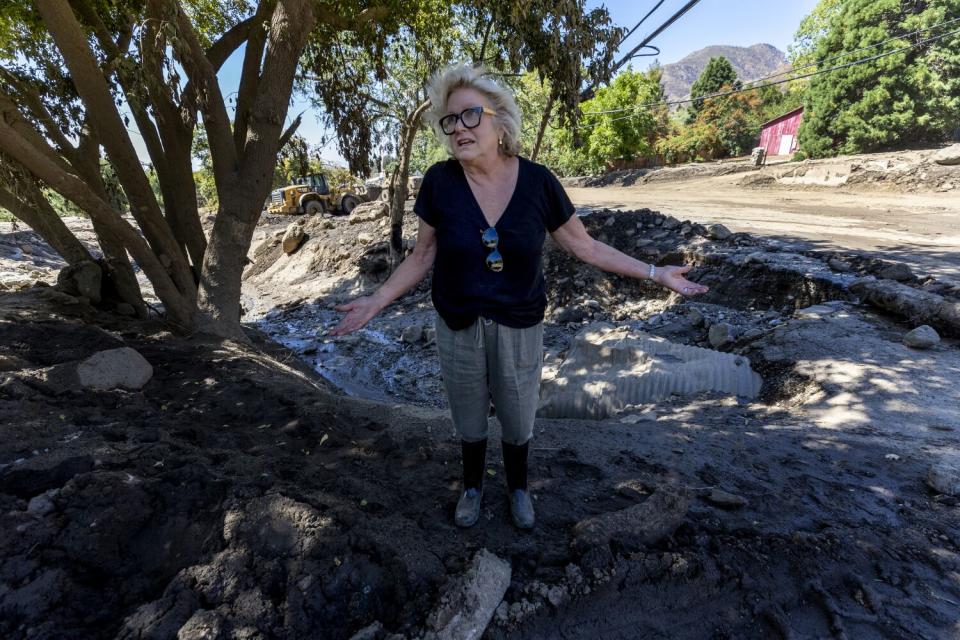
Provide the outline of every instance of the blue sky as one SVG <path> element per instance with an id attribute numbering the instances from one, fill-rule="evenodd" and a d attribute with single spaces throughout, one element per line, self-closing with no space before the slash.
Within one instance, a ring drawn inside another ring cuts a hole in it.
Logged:
<path id="1" fill-rule="evenodd" d="M 819 0 L 783 0 L 771 2 L 767 0 L 702 0 L 651 43 L 661 49 L 660 62 L 664 64 L 675 62 L 692 52 L 714 44 L 741 46 L 769 43 L 785 52 L 802 18 L 813 10 Z M 588 0 L 588 6 L 595 7 L 602 4 L 607 7 L 614 22 L 630 29 L 657 3 L 653 0 L 609 0 L 602 2 Z M 688 0 L 667 0 L 621 47 L 624 53 L 634 46 L 683 6 Z M 644 59 L 637 59 L 637 66 L 646 67 Z"/>
<path id="2" fill-rule="evenodd" d="M 718 44 L 724 45 L 747 46 L 759 43 L 769 43 L 785 52 L 802 18 L 813 10 L 818 0 L 792 0 L 773 2 L 766 0 L 701 0 L 697 5 L 653 41 L 662 50 L 658 60 L 664 64 L 675 62 L 690 53 L 706 46 Z M 655 5 L 655 0 L 588 0 L 587 5 L 592 8 L 602 4 L 607 7 L 614 22 L 629 29 Z M 297 96 L 289 112 L 288 122 L 300 112 L 306 110 L 299 131 L 311 144 L 319 144 L 321 137 L 331 138 L 331 134 L 321 127 L 308 101 Z M 667 0 L 621 47 L 624 54 L 685 4 L 687 0 Z M 240 50 L 225 63 L 219 75 L 224 94 L 236 91 L 243 56 Z M 328 143 L 321 153 L 323 159 L 343 164 L 343 160 L 335 148 L 335 143 Z M 639 58 L 634 61 L 635 68 L 646 68 L 652 59 Z"/>

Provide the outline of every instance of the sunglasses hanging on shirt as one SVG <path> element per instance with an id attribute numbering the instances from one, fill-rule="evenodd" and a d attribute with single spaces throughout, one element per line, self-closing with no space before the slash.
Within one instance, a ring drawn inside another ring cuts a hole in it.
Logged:
<path id="1" fill-rule="evenodd" d="M 491 271 L 500 272 L 503 270 L 503 260 L 498 248 L 499 237 L 495 227 L 490 227 L 482 232 L 481 240 L 486 248 L 491 249 L 491 253 L 487 256 L 485 261 L 486 265 Z"/>

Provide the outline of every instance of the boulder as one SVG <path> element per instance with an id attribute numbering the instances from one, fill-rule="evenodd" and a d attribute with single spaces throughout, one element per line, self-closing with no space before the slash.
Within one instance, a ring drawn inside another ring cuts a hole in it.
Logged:
<path id="1" fill-rule="evenodd" d="M 852 268 L 850 264 L 844 261 L 837 258 L 832 258 L 828 260 L 828 264 L 830 268 L 837 272 L 841 273 L 845 273 L 850 272 Z"/>
<path id="2" fill-rule="evenodd" d="M 223 617 L 217 612 L 213 610 L 204 609 L 200 609 L 195 612 L 179 630 L 177 634 L 176 640 L 216 640 L 223 637 L 224 623 Z"/>
<path id="3" fill-rule="evenodd" d="M 28 513 L 36 517 L 43 517 L 54 511 L 56 507 L 53 501 L 60 493 L 60 489 L 52 489 L 32 498 L 29 502 L 27 508 Z"/>
<path id="4" fill-rule="evenodd" d="M 731 325 L 727 323 L 720 322 L 710 325 L 708 333 L 708 338 L 711 345 L 715 348 L 719 348 L 733 341 L 733 329 Z"/>
<path id="5" fill-rule="evenodd" d="M 960 165 L 960 144 L 954 144 L 949 147 L 939 150 L 932 158 L 935 163 L 942 165 Z"/>
<path id="6" fill-rule="evenodd" d="M 940 343 L 940 336 L 933 328 L 928 325 L 921 325 L 904 335 L 903 342 L 908 347 L 919 349 L 925 349 L 933 347 Z"/>
<path id="7" fill-rule="evenodd" d="M 728 228 L 721 224 L 712 224 L 707 227 L 707 236 L 715 240 L 726 240 L 733 234 Z"/>
<path id="8" fill-rule="evenodd" d="M 884 267 L 879 270 L 877 274 L 880 278 L 903 282 L 914 279 L 914 275 L 909 267 L 901 263 L 896 263 Z"/>
<path id="9" fill-rule="evenodd" d="M 151 378 L 153 374 L 153 369 L 143 356 L 129 346 L 98 352 L 77 365 L 76 371 L 80 384 L 85 388 L 95 390 L 109 390 L 120 388 L 131 390 L 141 389 Z"/>
<path id="10" fill-rule="evenodd" d="M 388 217 L 389 213 L 389 203 L 379 200 L 363 203 L 356 206 L 351 213 L 349 220 L 350 224 L 357 224 L 365 222 L 369 222 Z"/>
<path id="11" fill-rule="evenodd" d="M 413 324 L 403 329 L 401 336 L 401 342 L 408 344 L 413 344 L 418 342 L 423 338 L 424 332 L 423 326 L 419 324 Z"/>
<path id="12" fill-rule="evenodd" d="M 58 273 L 57 286 L 61 291 L 70 295 L 85 297 L 95 304 L 101 300 L 101 285 L 102 273 L 99 265 L 90 261 L 82 261 L 64 268 Z"/>
<path id="13" fill-rule="evenodd" d="M 464 574 L 450 581 L 441 592 L 439 606 L 427 617 L 427 624 L 436 634 L 437 640 L 475 640 L 481 637 L 510 584 L 511 568 L 509 562 L 482 548 L 475 555 L 470 565 Z"/>
<path id="14" fill-rule="evenodd" d="M 305 237 L 305 232 L 302 223 L 298 222 L 294 222 L 288 226 L 282 238 L 282 248 L 285 253 L 290 254 L 297 250 L 302 243 Z"/>
<path id="15" fill-rule="evenodd" d="M 960 496 L 960 454 L 956 453 L 951 453 L 945 455 L 931 466 L 927 478 L 927 483 L 931 488 L 939 493 L 954 496 Z"/>

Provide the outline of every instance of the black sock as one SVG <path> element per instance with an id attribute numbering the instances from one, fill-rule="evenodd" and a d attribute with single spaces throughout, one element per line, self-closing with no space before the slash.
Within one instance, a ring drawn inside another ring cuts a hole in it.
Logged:
<path id="1" fill-rule="evenodd" d="M 463 486 L 464 490 L 471 488 L 478 489 L 482 486 L 485 462 L 487 439 L 476 442 L 461 441 L 463 474 Z"/>
<path id="2" fill-rule="evenodd" d="M 502 442 L 503 459 L 507 485 L 511 491 L 519 489 L 527 490 L 528 476 L 527 478 L 529 441 L 521 445 L 514 445 L 506 442 Z"/>

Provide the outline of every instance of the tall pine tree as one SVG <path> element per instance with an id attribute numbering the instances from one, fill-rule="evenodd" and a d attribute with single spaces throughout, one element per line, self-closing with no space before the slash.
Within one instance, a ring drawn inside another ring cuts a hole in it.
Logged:
<path id="1" fill-rule="evenodd" d="M 688 116 L 688 124 L 695 121 L 704 104 L 704 100 L 696 98 L 719 92 L 725 87 L 739 89 L 741 85 L 736 72 L 729 60 L 722 56 L 711 58 L 704 70 L 691 87 L 691 96 L 694 100 L 689 107 Z"/>
<path id="2" fill-rule="evenodd" d="M 960 33 L 937 41 L 872 61 L 816 76 L 811 79 L 805 103 L 805 119 L 799 133 L 801 152 L 810 157 L 865 152 L 903 145 L 941 142 L 960 124 Z M 827 26 L 814 44 L 814 58 L 824 68 L 858 60 L 878 53 L 903 48 L 958 29 L 958 22 L 936 28 L 940 24 L 960 17 L 960 0 L 847 0 L 829 15 Z M 929 31 L 894 40 L 874 49 L 855 51 L 905 34 L 932 27 Z"/>

